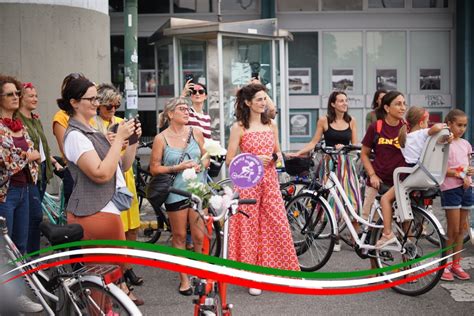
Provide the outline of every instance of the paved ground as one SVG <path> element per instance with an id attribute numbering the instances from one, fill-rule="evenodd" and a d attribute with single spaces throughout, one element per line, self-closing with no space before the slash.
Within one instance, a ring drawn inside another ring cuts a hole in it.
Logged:
<path id="1" fill-rule="evenodd" d="M 444 282 L 439 283 L 433 290 L 419 297 L 410 297 L 401 295 L 391 290 L 384 290 L 366 294 L 341 296 L 307 296 L 265 292 L 260 297 L 252 297 L 247 293 L 247 289 L 231 285 L 227 299 L 235 306 L 233 311 L 234 315 L 343 315 L 347 314 L 358 315 L 374 315 L 378 314 L 395 315 L 472 315 L 474 308 L 474 281 L 456 281 L 450 283 Z M 136 293 L 146 300 L 146 304 L 140 308 L 145 315 L 191 315 L 193 311 L 192 298 L 182 296 L 177 293 L 178 278 L 176 273 L 152 268 L 136 267 L 137 272 L 145 278 L 145 284 L 135 289 Z M 342 251 L 334 254 L 326 266 L 322 271 L 347 271 L 367 269 L 369 265 L 369 261 L 360 259 L 349 247 L 343 245 Z M 474 276 L 474 248 L 471 244 L 465 252 L 466 259 L 462 265 Z"/>

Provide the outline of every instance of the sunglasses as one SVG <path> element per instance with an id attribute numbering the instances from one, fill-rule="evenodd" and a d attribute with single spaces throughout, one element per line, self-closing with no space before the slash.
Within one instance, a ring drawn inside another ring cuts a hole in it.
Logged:
<path id="1" fill-rule="evenodd" d="M 17 97 L 21 97 L 21 91 L 19 90 L 17 90 L 12 92 L 0 94 L 0 96 L 12 97 L 16 96 Z"/>
<path id="2" fill-rule="evenodd" d="M 189 107 L 176 107 L 175 109 L 183 113 L 189 112 Z"/>
<path id="3" fill-rule="evenodd" d="M 204 89 L 196 90 L 193 89 L 191 92 L 194 96 L 195 95 L 199 93 L 200 95 L 204 95 L 206 93 Z"/>
<path id="4" fill-rule="evenodd" d="M 107 108 L 105 109 L 109 111 L 113 109 L 114 107 L 116 111 L 118 109 L 119 109 L 121 105 L 122 104 L 114 105 L 110 104 L 108 105 L 104 105 L 105 108 Z"/>

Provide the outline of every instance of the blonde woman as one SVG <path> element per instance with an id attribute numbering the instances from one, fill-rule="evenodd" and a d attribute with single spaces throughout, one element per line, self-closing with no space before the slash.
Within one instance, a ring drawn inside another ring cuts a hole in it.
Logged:
<path id="1" fill-rule="evenodd" d="M 199 129 L 187 126 L 190 114 L 189 101 L 184 97 L 170 99 L 166 105 L 162 115 L 161 126 L 168 126 L 165 130 L 155 137 L 150 160 L 150 171 L 153 176 L 163 173 L 176 174 L 173 187 L 183 190 L 188 189 L 181 172 L 193 167 L 203 181 L 202 171 L 209 166 L 209 159 L 200 160 L 205 153 L 203 134 Z M 204 226 L 202 221 L 198 220 L 198 215 L 190 206 L 189 199 L 175 194 L 170 194 L 165 202 L 165 206 L 168 214 L 173 233 L 172 244 L 175 248 L 185 249 L 186 229 L 189 223 L 195 252 L 202 252 Z M 177 291 L 182 295 L 189 296 L 193 294 L 187 274 L 180 273 L 180 284 Z M 180 159 L 184 152 L 184 159 Z"/>

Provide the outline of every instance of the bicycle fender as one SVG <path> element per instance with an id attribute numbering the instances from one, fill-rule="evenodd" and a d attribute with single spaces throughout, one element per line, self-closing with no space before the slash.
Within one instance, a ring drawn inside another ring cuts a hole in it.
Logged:
<path id="1" fill-rule="evenodd" d="M 420 207 L 416 206 L 416 210 L 417 209 L 421 212 L 428 217 L 432 219 L 436 226 L 439 230 L 441 234 L 445 237 L 446 237 L 446 234 L 441 224 L 437 218 L 437 217 L 425 209 Z"/>
<path id="2" fill-rule="evenodd" d="M 303 188 L 302 193 L 307 193 L 320 198 L 320 200 L 329 212 L 328 212 L 331 219 L 334 224 L 333 226 L 334 228 L 333 234 L 337 235 L 339 234 L 338 229 L 336 218 L 332 209 L 327 200 L 323 197 L 316 191 L 308 190 L 309 189 L 304 189 Z"/>

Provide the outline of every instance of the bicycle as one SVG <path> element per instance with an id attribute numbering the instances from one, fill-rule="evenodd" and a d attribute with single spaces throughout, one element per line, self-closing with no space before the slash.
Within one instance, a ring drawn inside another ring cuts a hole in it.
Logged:
<path id="1" fill-rule="evenodd" d="M 48 219 L 51 223 L 61 225 L 65 225 L 67 222 L 66 213 L 64 212 L 65 208 L 65 200 L 63 192 L 63 186 L 62 181 L 64 173 L 64 169 L 66 167 L 62 161 L 61 157 L 53 157 L 64 167 L 60 170 L 54 170 L 54 174 L 60 179 L 59 192 L 57 196 L 45 192 L 43 199 L 41 203 L 42 212 Z"/>
<path id="2" fill-rule="evenodd" d="M 333 198 L 340 212 L 353 240 L 352 246 L 360 258 L 371 258 L 378 268 L 399 264 L 431 254 L 426 260 L 439 261 L 429 268 L 438 270 L 428 274 L 415 282 L 403 282 L 394 286 L 394 290 L 400 293 L 413 296 L 425 293 L 433 288 L 438 282 L 443 272 L 441 268 L 447 260 L 439 260 L 445 256 L 444 250 L 445 244 L 444 232 L 438 220 L 424 208 L 415 204 L 409 205 L 413 197 L 407 193 L 415 190 L 424 190 L 436 186 L 445 178 L 448 147 L 445 140 L 450 131 L 444 130 L 431 137 L 425 147 L 419 163 L 415 168 L 397 168 L 394 173 L 394 183 L 397 194 L 397 198 L 394 204 L 394 213 L 393 230 L 397 238 L 396 245 L 389 245 L 381 249 L 375 248 L 375 244 L 380 238 L 383 230 L 382 213 L 378 211 L 380 219 L 373 223 L 376 210 L 373 206 L 368 220 L 361 218 L 355 211 L 333 170 L 328 172 L 326 184 L 314 183 L 316 190 L 306 190 L 301 194 L 295 197 L 289 204 L 290 214 L 298 215 L 289 218 L 299 262 L 302 270 L 307 271 L 313 271 L 322 267 L 329 259 L 333 251 L 334 244 L 338 231 L 337 222 L 328 202 L 329 197 Z M 316 149 L 325 153 L 337 164 L 336 157 L 340 152 L 355 149 L 355 146 L 348 145 L 339 149 L 319 147 Z M 348 213 L 361 225 L 361 233 L 356 232 Z M 401 184 L 398 177 L 401 172 L 412 172 Z M 441 241 L 440 245 L 436 246 L 428 240 L 426 236 L 431 236 Z M 404 276 L 397 279 L 391 279 L 387 282 L 392 282 L 405 278 Z M 404 201 L 399 197 L 403 194 Z"/>
<path id="3" fill-rule="evenodd" d="M 194 306 L 194 316 L 210 316 L 221 315 L 228 316 L 232 315 L 233 304 L 227 303 L 227 285 L 223 282 L 211 279 L 202 279 L 193 277 L 191 282 L 194 290 L 194 294 L 199 296 L 193 300 Z M 233 215 L 239 212 L 248 217 L 248 215 L 242 212 L 237 210 L 238 205 L 245 204 L 256 204 L 256 199 L 239 199 L 238 192 L 234 194 L 232 201 L 228 208 L 221 211 L 219 215 L 205 214 L 202 207 L 202 200 L 198 197 L 188 192 L 173 188 L 170 188 L 170 192 L 184 196 L 190 199 L 193 205 L 193 209 L 199 213 L 205 224 L 205 228 L 207 232 L 207 236 L 211 236 L 213 228 L 213 223 L 224 221 L 223 248 L 223 258 L 227 259 L 228 234 L 229 224 L 229 218 Z M 209 253 L 210 242 L 210 238 L 204 238 L 203 247 L 203 253 Z M 209 211 L 213 208 L 209 206 Z"/>
<path id="4" fill-rule="evenodd" d="M 128 296 L 114 284 L 122 275 L 119 267 L 114 265 L 87 265 L 70 272 L 66 266 L 57 266 L 49 268 L 47 273 L 43 270 L 39 269 L 23 275 L 25 282 L 39 301 L 48 315 L 141 315 L 140 311 Z M 83 236 L 82 226 L 76 224 L 61 226 L 43 222 L 40 226 L 40 230 L 52 245 L 81 240 Z M 35 269 L 39 267 L 29 262 L 19 251 L 9 236 L 5 218 L 0 217 L 0 240 L 6 244 L 0 248 L 6 254 L 5 258 L 9 258 L 8 267 L 13 263 L 15 267 L 20 267 L 18 274 L 23 273 L 30 269 Z"/>

